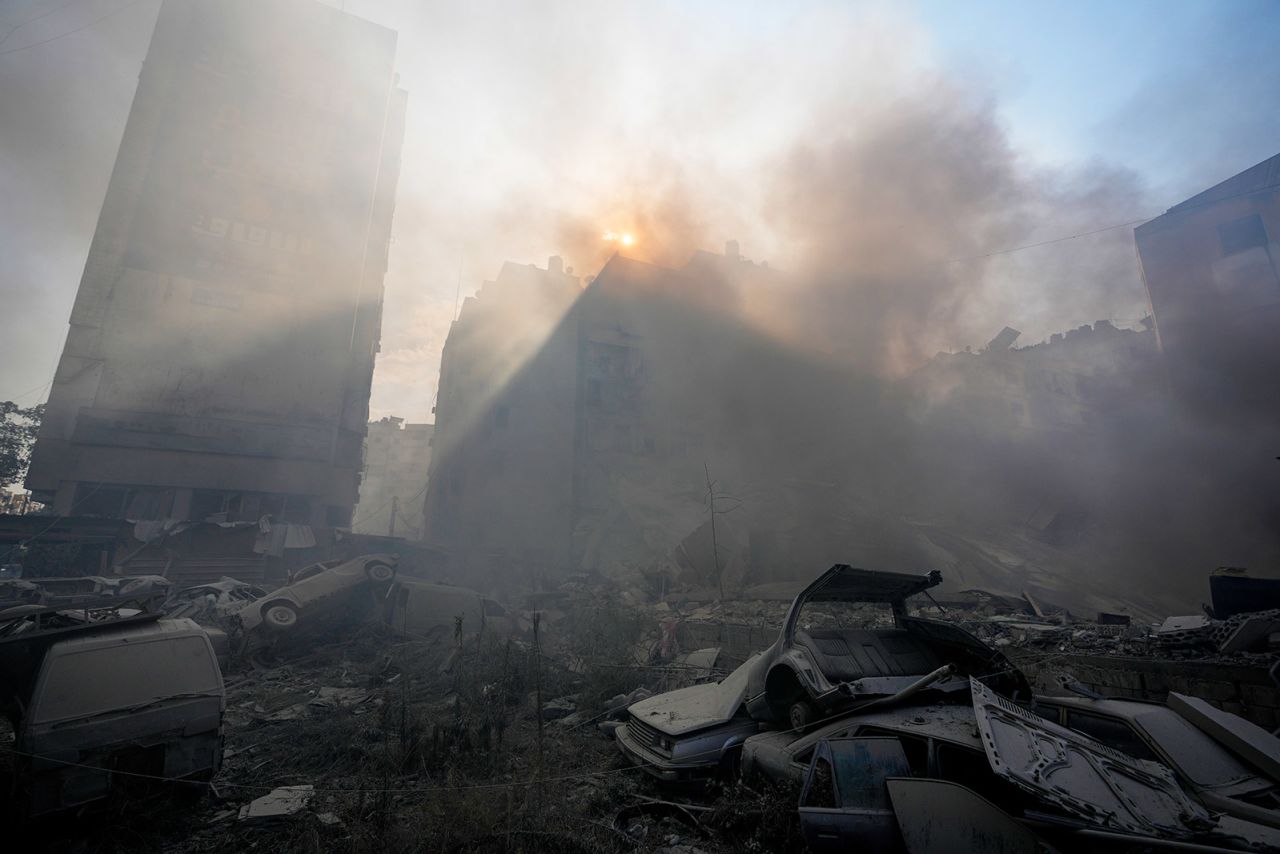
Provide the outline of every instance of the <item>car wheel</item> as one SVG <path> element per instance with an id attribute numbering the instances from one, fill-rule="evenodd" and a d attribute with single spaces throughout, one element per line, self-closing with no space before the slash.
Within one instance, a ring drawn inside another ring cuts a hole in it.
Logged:
<path id="1" fill-rule="evenodd" d="M 384 563 L 374 563 L 366 566 L 365 571 L 369 580 L 380 583 L 390 581 L 394 576 L 394 571 L 390 566 Z"/>
<path id="2" fill-rule="evenodd" d="M 263 613 L 263 620 L 267 627 L 276 631 L 286 631 L 292 629 L 298 621 L 298 612 L 294 606 L 286 603 L 275 603 L 266 608 Z"/>
<path id="3" fill-rule="evenodd" d="M 797 700 L 790 705 L 788 712 L 788 721 L 792 730 L 798 733 L 804 733 L 814 720 L 813 706 L 805 700 Z"/>

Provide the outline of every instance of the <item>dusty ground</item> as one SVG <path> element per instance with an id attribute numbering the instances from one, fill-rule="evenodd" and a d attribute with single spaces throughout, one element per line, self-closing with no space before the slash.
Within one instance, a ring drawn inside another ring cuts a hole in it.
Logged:
<path id="1" fill-rule="evenodd" d="M 541 656 L 530 640 L 495 637 L 406 638 L 374 623 L 339 626 L 237 657 L 227 669 L 228 702 L 224 766 L 212 785 L 176 786 L 138 781 L 94 810 L 27 829 L 35 848 L 66 852 L 377 851 L 504 852 L 777 851 L 802 849 L 795 827 L 794 800 L 737 786 L 679 793 L 657 789 L 641 771 L 624 765 L 612 742 L 596 726 L 611 697 L 642 685 L 661 691 L 688 681 L 678 670 L 633 665 L 638 627 L 607 607 L 572 611 L 554 627 Z M 309 805 L 292 816 L 263 822 L 240 820 L 239 808 L 279 786 L 313 785 Z M 675 797 L 695 805 L 687 818 L 654 815 L 670 808 L 645 805 Z M 544 707 L 574 708 L 571 716 L 538 725 L 536 698 L 540 690 Z"/>

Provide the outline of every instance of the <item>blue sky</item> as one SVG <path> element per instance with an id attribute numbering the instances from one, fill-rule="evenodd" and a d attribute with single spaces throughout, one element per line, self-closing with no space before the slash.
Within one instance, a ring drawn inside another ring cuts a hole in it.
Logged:
<path id="1" fill-rule="evenodd" d="M 917 0 L 919 14 L 946 65 L 984 76 L 996 92 L 1012 138 L 1042 156 L 1067 162 L 1098 158 L 1121 163 L 1145 176 L 1155 189 L 1169 193 L 1169 203 L 1280 151 L 1280 4 L 1271 0 L 1078 0 L 1074 2 L 1024 2 Z"/>
<path id="2" fill-rule="evenodd" d="M 423 0 L 346 0 L 346 10 L 399 30 L 401 84 L 410 91 L 410 112 L 386 297 L 384 345 L 375 380 L 373 412 L 429 419 L 441 346 L 452 318 L 459 267 L 464 297 L 508 260 L 541 263 L 554 252 L 588 272 L 599 254 L 582 244 L 662 206 L 643 194 L 669 177 L 708 228 L 696 238 L 709 249 L 738 237 L 749 256 L 786 262 L 786 246 L 761 218 L 770 174 L 794 147 L 839 132 L 938 90 L 989 106 L 1020 169 L 1069 185 L 1080 175 L 1118 177 L 1106 206 L 1075 205 L 1059 222 L 1049 204 L 1037 240 L 1153 213 L 1280 151 L 1280 3 L 1275 0 L 1020 2 L 921 0 L 911 3 L 646 2 L 428 3 Z M 160 0 L 0 0 L 0 32 L 43 14 L 0 44 L 0 333 L 9 354 L 0 364 L 0 397 L 37 403 L 51 376 Z M 1109 304 L 1054 305 L 1052 321 L 1005 298 L 992 300 L 992 314 L 946 340 L 947 346 L 980 345 L 1005 321 L 1037 332 L 1096 320 Z M 1093 269 L 1079 263 L 1091 243 L 1053 248 L 1065 274 Z"/>

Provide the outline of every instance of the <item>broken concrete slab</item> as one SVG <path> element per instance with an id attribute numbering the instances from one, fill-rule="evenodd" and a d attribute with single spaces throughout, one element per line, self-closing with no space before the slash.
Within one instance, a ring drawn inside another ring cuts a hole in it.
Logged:
<path id="1" fill-rule="evenodd" d="M 1280 631 L 1280 616 L 1273 612 L 1267 612 L 1243 618 L 1238 627 L 1228 635 L 1219 647 L 1219 651 L 1226 654 L 1250 651 L 1259 646 L 1269 646 L 1270 635 Z"/>
<path id="2" fill-rule="evenodd" d="M 278 788 L 263 796 L 252 801 L 241 808 L 239 814 L 239 821 L 269 821 L 282 819 L 295 814 L 306 808 L 314 793 L 314 786 L 309 784 Z"/>
<path id="3" fill-rule="evenodd" d="M 1246 761 L 1263 771 L 1272 779 L 1280 780 L 1280 740 L 1262 728 L 1240 717 L 1216 708 L 1203 699 L 1172 692 L 1168 696 L 1167 705 L 1185 719 Z"/>

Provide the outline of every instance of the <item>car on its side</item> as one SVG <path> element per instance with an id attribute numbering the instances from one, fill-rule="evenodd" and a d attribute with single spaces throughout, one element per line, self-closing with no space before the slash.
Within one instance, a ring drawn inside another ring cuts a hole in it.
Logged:
<path id="1" fill-rule="evenodd" d="M 745 703 L 749 715 L 756 720 L 802 730 L 820 721 L 872 702 L 880 703 L 904 692 L 962 691 L 969 676 L 977 677 L 1003 695 L 1025 701 L 1031 698 L 1031 688 L 1024 675 L 1003 654 L 954 624 L 910 615 L 907 600 L 941 583 L 941 574 L 936 571 L 921 575 L 867 570 L 838 563 L 802 591 L 793 601 L 776 642 L 756 659 L 749 673 Z M 931 675 L 942 676 L 945 667 L 947 677 L 920 681 Z"/>
<path id="2" fill-rule="evenodd" d="M 719 682 L 699 684 L 653 696 L 633 704 L 627 709 L 627 721 L 614 732 L 617 745 L 627 759 L 654 777 L 665 782 L 699 782 L 718 776 L 731 776 L 736 772 L 738 755 L 744 742 L 761 731 L 761 725 L 745 713 L 744 700 L 749 669 L 755 661 L 753 657 Z"/>
<path id="3" fill-rule="evenodd" d="M 1104 744 L 1136 758 L 1159 762 L 1173 770 L 1185 788 L 1194 793 L 1209 809 L 1239 818 L 1280 828 L 1280 782 L 1269 778 L 1166 705 L 1127 699 L 1037 696 L 1031 706 L 1031 711 L 1043 718 L 1087 735 Z M 1243 719 L 1239 719 L 1240 729 L 1248 725 Z"/>
<path id="4" fill-rule="evenodd" d="M 286 632 L 295 628 L 301 619 L 340 607 L 354 588 L 370 584 L 383 591 L 390 587 L 396 576 L 397 556 L 389 554 L 371 554 L 344 561 L 334 560 L 309 565 L 293 572 L 284 586 L 242 607 L 232 615 L 246 634 L 263 627 L 273 632 Z"/>
<path id="5" fill-rule="evenodd" d="M 506 637 L 518 633 L 518 615 L 490 597 L 471 589 L 399 576 L 395 582 L 394 589 L 385 599 L 382 608 L 383 621 L 396 630 L 412 636 L 429 637 L 444 631 L 450 634 L 459 629 L 467 635 L 481 633 L 489 636 Z"/>

